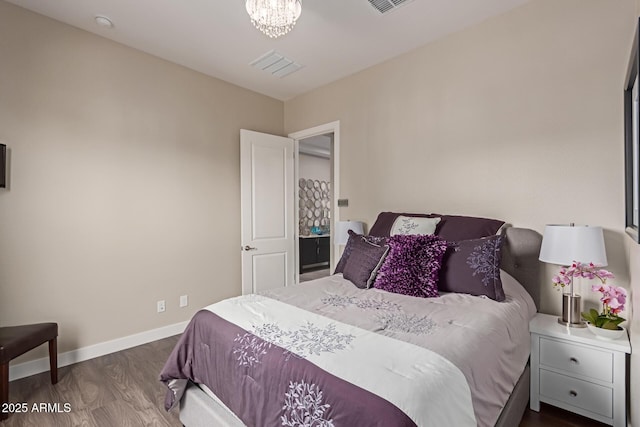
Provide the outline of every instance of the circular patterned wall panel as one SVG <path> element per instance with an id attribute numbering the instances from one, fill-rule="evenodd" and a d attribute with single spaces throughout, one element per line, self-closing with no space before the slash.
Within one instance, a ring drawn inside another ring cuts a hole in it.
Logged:
<path id="1" fill-rule="evenodd" d="M 299 189 L 298 193 L 299 197 L 299 229 L 301 235 L 309 235 L 311 227 L 321 227 L 323 232 L 327 232 L 330 222 L 330 182 L 319 180 L 300 178 L 298 182 Z"/>

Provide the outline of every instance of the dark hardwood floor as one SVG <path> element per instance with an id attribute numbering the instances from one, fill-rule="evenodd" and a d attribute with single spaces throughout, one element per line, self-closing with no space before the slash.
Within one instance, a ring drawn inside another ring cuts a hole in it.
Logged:
<path id="1" fill-rule="evenodd" d="M 177 408 L 168 414 L 163 407 L 165 388 L 158 380 L 159 373 L 177 340 L 178 336 L 168 338 L 59 369 L 59 381 L 57 385 L 51 386 L 48 372 L 10 382 L 10 403 L 26 402 L 30 410 L 34 403 L 58 403 L 62 412 L 66 403 L 70 405 L 70 412 L 51 413 L 35 412 L 12 414 L 0 427 L 28 426 L 39 427 L 96 426 L 100 427 L 121 426 L 125 427 L 152 426 L 181 426 L 177 416 Z M 539 413 L 527 410 L 519 427 L 600 427 L 605 425 L 544 404 Z"/>
<path id="2" fill-rule="evenodd" d="M 527 409 L 521 422 L 519 427 L 539 427 L 543 426 L 558 427 L 607 427 L 607 424 L 602 423 L 590 419 L 543 403 L 539 413 Z"/>

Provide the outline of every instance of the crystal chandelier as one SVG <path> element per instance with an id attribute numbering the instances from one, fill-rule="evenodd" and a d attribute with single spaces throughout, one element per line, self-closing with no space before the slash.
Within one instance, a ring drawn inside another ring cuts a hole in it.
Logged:
<path id="1" fill-rule="evenodd" d="M 271 38 L 277 38 L 289 32 L 294 26 L 301 13 L 301 0 L 246 0 L 246 9 L 251 19 L 252 24 L 263 33 Z"/>

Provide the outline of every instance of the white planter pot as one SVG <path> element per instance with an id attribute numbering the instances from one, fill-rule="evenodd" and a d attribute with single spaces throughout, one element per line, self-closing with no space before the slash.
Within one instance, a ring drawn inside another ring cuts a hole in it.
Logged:
<path id="1" fill-rule="evenodd" d="M 615 340 L 626 336 L 626 329 L 620 325 L 618 330 L 612 330 L 600 328 L 596 327 L 589 323 L 587 323 L 587 328 L 600 339 L 609 340 Z"/>

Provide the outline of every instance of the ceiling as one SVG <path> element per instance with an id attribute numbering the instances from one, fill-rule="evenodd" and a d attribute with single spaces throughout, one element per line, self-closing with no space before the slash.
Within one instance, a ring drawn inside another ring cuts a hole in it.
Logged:
<path id="1" fill-rule="evenodd" d="M 390 12 L 381 14 L 365 0 L 303 0 L 302 14 L 292 32 L 276 40 L 269 39 L 253 27 L 241 0 L 6 0 L 11 3 L 187 67 L 277 99 L 286 100 L 354 73 L 523 4 L 529 0 L 413 0 Z M 282 78 L 275 77 L 248 64 L 271 50 L 275 50 L 303 66 L 300 70 Z M 114 28 L 110 29 L 98 26 L 93 18 L 98 14 L 113 20 Z"/>

